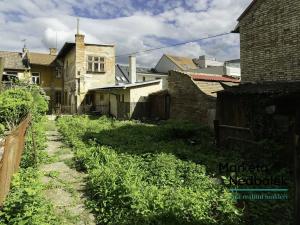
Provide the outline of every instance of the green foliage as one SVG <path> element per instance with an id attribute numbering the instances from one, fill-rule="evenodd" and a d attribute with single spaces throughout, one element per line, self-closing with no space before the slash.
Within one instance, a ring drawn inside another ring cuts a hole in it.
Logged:
<path id="1" fill-rule="evenodd" d="M 31 115 L 31 126 L 27 129 L 25 143 L 25 148 L 22 156 L 21 165 L 22 169 L 14 176 L 11 189 L 9 194 L 7 197 L 3 207 L 0 212 L 0 224 L 17 225 L 53 225 L 60 224 L 54 213 L 52 206 L 43 196 L 43 187 L 40 180 L 40 174 L 36 167 L 37 167 L 38 163 L 45 159 L 45 154 L 43 151 L 46 146 L 46 142 L 45 131 L 43 125 L 43 117 L 48 108 L 47 99 L 41 90 L 36 86 L 20 86 L 13 89 L 8 89 L 0 94 L 0 124 L 5 124 L 0 129 L 10 130 L 20 122 L 25 117 L 29 114 Z"/>
<path id="2" fill-rule="evenodd" d="M 21 166 L 22 168 L 35 167 L 44 162 L 48 159 L 47 153 L 43 150 L 46 148 L 46 140 L 45 127 L 44 123 L 46 118 L 44 118 L 40 120 L 42 121 L 37 122 L 33 122 L 29 128 L 27 130 L 25 138 L 25 145 L 23 153 L 21 162 Z"/>
<path id="3" fill-rule="evenodd" d="M 211 134 L 206 128 L 194 126 L 190 124 L 182 124 L 171 122 L 159 126 L 129 121 L 117 121 L 103 117 L 94 120 L 84 116 L 78 117 L 63 117 L 58 120 L 58 124 L 68 143 L 74 147 L 78 166 L 88 172 L 88 192 L 91 198 L 89 204 L 95 213 L 99 224 L 165 224 L 203 224 L 207 225 L 216 224 L 240 224 L 240 212 L 235 206 L 230 193 L 221 185 L 216 183 L 206 172 L 205 167 L 190 161 L 200 161 L 205 152 L 209 153 Z M 201 154 L 197 152 L 198 148 L 204 150 Z"/>
<path id="4" fill-rule="evenodd" d="M 42 194 L 43 188 L 42 184 L 40 182 L 40 174 L 37 170 L 32 168 L 23 169 L 17 174 L 14 177 L 9 195 L 0 213 L 0 224 L 17 225 L 23 224 L 24 225 L 56 225 L 60 224 L 58 220 L 54 215 L 52 206 L 45 200 Z"/>
<path id="5" fill-rule="evenodd" d="M 10 129 L 14 126 L 18 124 L 30 111 L 31 106 L 33 102 L 33 98 L 30 92 L 24 89 L 8 89 L 0 94 L 0 123 L 5 124 L 6 128 Z"/>
<path id="6" fill-rule="evenodd" d="M 40 88 L 36 86 L 25 86 L 21 87 L 17 87 L 3 91 L 0 95 L 0 124 L 4 125 L 7 130 L 11 130 L 15 126 L 19 124 L 19 122 L 29 114 L 31 114 L 33 122 L 39 121 L 48 109 L 48 105 L 46 96 Z"/>

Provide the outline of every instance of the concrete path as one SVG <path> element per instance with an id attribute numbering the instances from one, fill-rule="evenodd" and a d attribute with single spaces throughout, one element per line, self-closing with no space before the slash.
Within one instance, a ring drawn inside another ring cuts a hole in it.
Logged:
<path id="1" fill-rule="evenodd" d="M 84 192 L 85 184 L 84 180 L 86 175 L 77 171 L 72 167 L 73 159 L 73 152 L 63 144 L 61 140 L 61 136 L 56 127 L 54 121 L 49 121 L 47 136 L 47 144 L 48 146 L 46 150 L 50 158 L 49 164 L 45 164 L 41 166 L 41 171 L 44 173 L 43 182 L 46 186 L 45 194 L 46 198 L 50 200 L 54 206 L 57 214 L 62 220 L 62 224 L 75 225 L 95 225 L 95 220 L 93 216 L 86 208 L 84 204 L 85 200 Z"/>

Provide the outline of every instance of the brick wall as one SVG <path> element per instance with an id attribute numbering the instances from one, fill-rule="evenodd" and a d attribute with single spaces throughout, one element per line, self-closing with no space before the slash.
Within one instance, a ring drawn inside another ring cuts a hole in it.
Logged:
<path id="1" fill-rule="evenodd" d="M 258 1 L 240 21 L 241 62 L 241 66 L 242 82 L 272 81 L 285 80 L 300 80 L 300 59 L 299 55 L 300 51 L 300 0 L 265 0 L 263 1 Z"/>
<path id="2" fill-rule="evenodd" d="M 171 97 L 170 112 L 170 118 L 173 119 L 187 120 L 189 121 L 198 122 L 207 125 L 211 125 L 209 119 L 209 111 L 216 109 L 216 99 L 201 92 L 197 85 L 192 81 L 190 76 L 175 71 L 171 71 L 168 78 L 169 86 L 169 92 Z"/>

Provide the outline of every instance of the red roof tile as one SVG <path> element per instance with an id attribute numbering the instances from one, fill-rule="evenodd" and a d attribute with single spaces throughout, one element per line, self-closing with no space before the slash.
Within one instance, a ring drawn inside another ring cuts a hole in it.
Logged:
<path id="1" fill-rule="evenodd" d="M 217 75 L 200 74 L 194 74 L 190 76 L 193 78 L 191 79 L 195 80 L 212 81 L 227 82 L 240 83 L 240 80 L 228 77 Z"/>

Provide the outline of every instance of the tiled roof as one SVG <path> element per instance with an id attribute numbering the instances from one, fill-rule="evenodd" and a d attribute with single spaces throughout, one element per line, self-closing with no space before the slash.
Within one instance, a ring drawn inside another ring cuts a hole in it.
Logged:
<path id="1" fill-rule="evenodd" d="M 191 79 L 198 81 L 210 81 L 225 82 L 240 83 L 240 81 L 236 79 L 224 76 L 207 74 L 194 74 L 190 76 L 193 78 Z"/>
<path id="2" fill-rule="evenodd" d="M 192 81 L 196 84 L 200 91 L 204 93 L 209 96 L 213 97 L 217 97 L 217 93 L 218 91 L 222 91 L 224 89 L 220 83 L 219 82 L 201 81 L 194 80 Z M 232 82 L 231 85 L 233 84 Z"/>
<path id="3" fill-rule="evenodd" d="M 12 52 L 4 51 L 0 51 L 0 57 L 4 58 L 5 62 L 4 63 L 4 68 L 7 69 L 24 70 L 26 69 L 26 65 L 23 59 L 22 58 L 22 53 L 18 52 Z"/>
<path id="4" fill-rule="evenodd" d="M 52 55 L 43 53 L 38 53 L 30 52 L 29 55 L 29 59 L 31 64 L 39 65 L 43 65 L 47 66 L 51 65 L 54 61 L 56 57 L 56 55 Z"/>
<path id="5" fill-rule="evenodd" d="M 193 61 L 193 59 L 191 58 L 178 56 L 168 55 L 164 55 L 168 58 L 182 70 L 191 70 L 198 69 L 198 68 Z"/>

